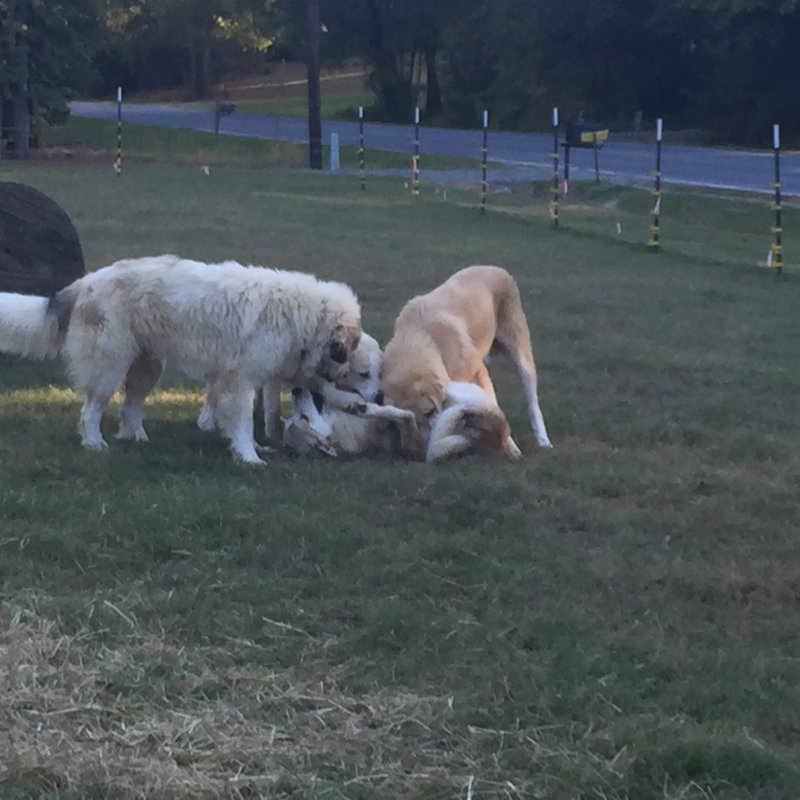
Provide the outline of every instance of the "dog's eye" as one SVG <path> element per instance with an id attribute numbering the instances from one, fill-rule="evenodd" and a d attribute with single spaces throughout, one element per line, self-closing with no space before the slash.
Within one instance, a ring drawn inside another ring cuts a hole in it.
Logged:
<path id="1" fill-rule="evenodd" d="M 358 373 L 359 377 L 363 379 L 368 379 L 370 376 L 370 374 L 367 370 L 366 372 L 362 372 Z"/>
<path id="2" fill-rule="evenodd" d="M 433 408 L 428 411 L 424 413 L 424 415 L 426 419 L 430 419 L 435 413 L 435 408 Z"/>

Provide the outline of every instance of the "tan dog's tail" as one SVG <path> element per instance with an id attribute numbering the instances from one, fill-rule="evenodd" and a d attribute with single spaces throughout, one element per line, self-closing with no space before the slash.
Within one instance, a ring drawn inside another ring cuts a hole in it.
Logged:
<path id="1" fill-rule="evenodd" d="M 78 288 L 75 283 L 49 298 L 11 293 L 0 293 L 0 351 L 7 353 L 40 359 L 56 357 L 60 352 L 77 297 Z"/>

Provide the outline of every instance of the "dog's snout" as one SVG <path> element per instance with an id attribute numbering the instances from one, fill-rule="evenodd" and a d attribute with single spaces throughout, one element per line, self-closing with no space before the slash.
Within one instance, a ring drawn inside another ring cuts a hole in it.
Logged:
<path id="1" fill-rule="evenodd" d="M 384 405 L 385 399 L 383 390 L 380 390 L 375 394 L 374 401 L 376 404 L 381 406 Z"/>

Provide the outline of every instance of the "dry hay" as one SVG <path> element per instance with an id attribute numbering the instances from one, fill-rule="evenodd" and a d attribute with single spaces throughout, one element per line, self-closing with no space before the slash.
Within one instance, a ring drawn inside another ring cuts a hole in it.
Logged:
<path id="1" fill-rule="evenodd" d="M 203 647 L 181 648 L 147 635 L 133 634 L 117 647 L 102 646 L 95 633 L 63 634 L 55 621 L 34 613 L 0 606 L 0 790 L 31 796 L 46 792 L 82 797 L 185 799 L 373 795 L 387 797 L 433 796 L 471 797 L 480 785 L 480 797 L 548 797 L 548 764 L 564 760 L 583 762 L 587 754 L 597 775 L 620 766 L 588 752 L 588 742 L 578 742 L 574 752 L 546 747 L 534 738 L 535 732 L 500 732 L 453 724 L 452 696 L 418 696 L 397 688 L 379 689 L 353 697 L 337 687 L 337 671 L 325 664 L 321 651 L 293 670 L 272 670 L 237 664 L 236 651 L 254 643 L 232 643 L 230 649 Z M 525 758 L 510 771 L 497 755 L 510 747 Z M 530 784 L 530 765 L 540 761 L 544 771 Z M 146 680 L 146 692 L 129 690 Z M 162 685 L 152 680 L 153 670 L 164 678 Z"/>

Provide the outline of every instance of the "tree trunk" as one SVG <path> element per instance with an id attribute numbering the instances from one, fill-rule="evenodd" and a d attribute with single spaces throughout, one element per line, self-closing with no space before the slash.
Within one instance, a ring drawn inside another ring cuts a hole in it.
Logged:
<path id="1" fill-rule="evenodd" d="M 309 168 L 318 170 L 322 169 L 321 97 L 320 80 L 320 37 L 321 33 L 320 0 L 306 0 L 307 46 L 306 61 L 308 84 L 308 118 L 309 140 Z"/>
<path id="2" fill-rule="evenodd" d="M 430 117 L 441 112 L 443 107 L 441 92 L 436 59 L 437 53 L 436 47 L 432 46 L 426 48 L 424 53 L 427 76 L 426 107 L 426 117 Z"/>
<path id="3" fill-rule="evenodd" d="M 18 41 L 11 55 L 12 74 L 13 78 L 11 86 L 11 111 L 12 115 L 11 126 L 15 158 L 22 160 L 27 159 L 29 154 L 30 128 L 30 114 L 28 102 L 28 57 L 26 45 Z"/>

